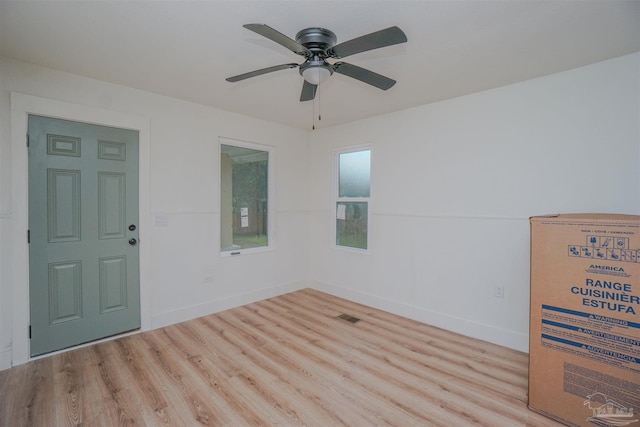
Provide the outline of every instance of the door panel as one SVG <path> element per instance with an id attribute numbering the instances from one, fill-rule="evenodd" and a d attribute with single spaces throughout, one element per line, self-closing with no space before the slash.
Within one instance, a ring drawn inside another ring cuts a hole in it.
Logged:
<path id="1" fill-rule="evenodd" d="M 29 115 L 29 178 L 30 280 L 31 355 L 35 356 L 135 329 L 140 327 L 139 261 L 137 242 L 138 236 L 138 133 L 134 131 Z"/>
<path id="2" fill-rule="evenodd" d="M 56 243 L 68 241 L 80 241 L 80 221 L 81 217 L 80 200 L 81 174 L 79 170 L 67 170 L 47 169 L 47 216 L 48 243 Z"/>
<path id="3" fill-rule="evenodd" d="M 81 263 L 79 262 L 50 263 L 48 267 L 49 271 L 49 319 L 51 325 L 58 324 L 72 320 L 81 319 L 82 315 L 81 270 Z"/>
<path id="4" fill-rule="evenodd" d="M 127 262 L 126 258 L 122 256 L 117 257 L 103 258 L 99 259 L 100 303 L 100 312 L 103 313 L 119 310 L 126 309 L 127 305 L 127 277 L 126 270 Z"/>
<path id="5" fill-rule="evenodd" d="M 99 215 L 98 219 L 99 231 L 99 239 L 124 238 L 126 231 L 126 202 L 125 198 L 126 190 L 126 175 L 121 173 L 98 172 L 98 201 Z"/>

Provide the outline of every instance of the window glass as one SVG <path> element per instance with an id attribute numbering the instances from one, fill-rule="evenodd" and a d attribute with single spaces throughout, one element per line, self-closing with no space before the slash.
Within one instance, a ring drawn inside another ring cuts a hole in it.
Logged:
<path id="1" fill-rule="evenodd" d="M 364 150 L 353 152 L 339 154 L 339 197 L 370 197 L 370 150 Z"/>
<path id="2" fill-rule="evenodd" d="M 361 249 L 367 249 L 368 209 L 368 202 L 337 202 L 337 209 L 336 240 L 336 245 L 351 247 Z"/>
<path id="3" fill-rule="evenodd" d="M 268 246 L 268 180 L 269 152 L 248 148 L 222 144 L 221 149 L 221 251 L 229 251 Z"/>
<path id="4" fill-rule="evenodd" d="M 336 245 L 340 246 L 367 250 L 368 246 L 368 210 L 370 194 L 370 150 L 355 151 L 340 153 L 337 157 L 338 162 L 337 166 L 338 180 L 336 207 Z"/>

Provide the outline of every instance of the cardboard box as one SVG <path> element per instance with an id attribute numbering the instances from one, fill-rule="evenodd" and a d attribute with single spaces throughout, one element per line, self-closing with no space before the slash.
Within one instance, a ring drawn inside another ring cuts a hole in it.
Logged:
<path id="1" fill-rule="evenodd" d="M 531 217 L 531 287 L 530 332 L 529 408 L 571 426 L 640 426 L 640 216 L 604 214 L 565 214 L 565 215 Z"/>

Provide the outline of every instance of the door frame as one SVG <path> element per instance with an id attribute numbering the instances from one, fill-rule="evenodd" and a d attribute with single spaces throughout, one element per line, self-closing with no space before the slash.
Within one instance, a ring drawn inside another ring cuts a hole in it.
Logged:
<path id="1" fill-rule="evenodd" d="M 139 214 L 140 296 L 141 331 L 152 330 L 150 272 L 150 186 L 149 178 L 150 172 L 149 158 L 150 148 L 150 119 L 146 117 L 29 95 L 11 92 L 11 173 L 12 231 L 11 235 L 12 255 L 11 287 L 12 291 L 12 367 L 30 361 L 28 330 L 30 321 L 29 298 L 29 253 L 27 241 L 28 217 L 28 150 L 26 144 L 26 137 L 28 130 L 28 116 L 32 114 L 61 119 L 135 130 L 139 132 Z"/>

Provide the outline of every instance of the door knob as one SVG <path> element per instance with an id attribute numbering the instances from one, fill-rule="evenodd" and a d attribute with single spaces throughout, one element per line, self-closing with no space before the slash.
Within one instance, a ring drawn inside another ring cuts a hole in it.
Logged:
<path id="1" fill-rule="evenodd" d="M 133 246 L 135 246 L 137 242 L 138 241 L 134 238 L 132 238 L 129 240 L 129 244 Z"/>

